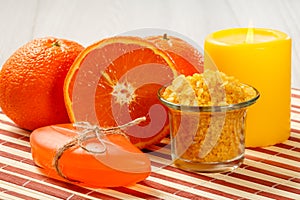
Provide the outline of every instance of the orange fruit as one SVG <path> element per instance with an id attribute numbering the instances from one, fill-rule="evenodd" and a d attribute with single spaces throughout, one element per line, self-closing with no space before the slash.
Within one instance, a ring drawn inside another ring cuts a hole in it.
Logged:
<path id="1" fill-rule="evenodd" d="M 70 67 L 77 56 L 83 49 L 81 45 L 75 42 L 51 37 L 34 39 L 15 51 L 3 65 L 0 74 L 0 105 L 4 113 L 22 128 L 31 130 L 47 125 L 70 122 L 64 104 L 63 91 L 63 85 L 65 77 Z"/>
<path id="2" fill-rule="evenodd" d="M 204 59 L 202 53 L 188 42 L 178 37 L 173 36 L 169 36 L 165 34 L 161 36 L 152 36 L 145 38 L 148 40 L 152 42 L 159 48 L 168 53 L 169 55 L 173 60 L 176 66 L 176 70 L 181 74 L 188 75 L 192 75 L 195 73 L 201 73 L 203 72 L 204 64 Z"/>
<path id="3" fill-rule="evenodd" d="M 131 142 L 139 148 L 144 148 L 159 141 L 169 133 L 168 119 L 166 109 L 160 103 L 157 97 L 157 91 L 163 85 L 172 81 L 176 73 L 174 64 L 167 54 L 166 54 L 150 42 L 138 37 L 124 36 L 118 36 L 104 39 L 90 46 L 83 51 L 73 64 L 69 71 L 66 78 L 64 87 L 65 101 L 69 116 L 72 122 L 79 121 L 87 121 L 98 124 L 102 127 L 111 127 L 121 125 L 129 122 L 137 118 L 145 116 L 147 120 L 124 130 L 129 137 Z"/>

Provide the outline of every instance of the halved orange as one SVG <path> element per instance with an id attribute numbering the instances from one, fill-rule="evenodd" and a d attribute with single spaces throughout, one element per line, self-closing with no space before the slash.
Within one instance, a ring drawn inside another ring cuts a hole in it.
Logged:
<path id="1" fill-rule="evenodd" d="M 121 125 L 129 122 L 137 118 L 145 116 L 147 120 L 139 124 L 129 127 L 124 130 L 129 137 L 131 142 L 139 148 L 144 148 L 159 141 L 169 133 L 168 119 L 166 110 L 160 103 L 157 97 L 157 91 L 163 85 L 172 81 L 177 74 L 175 65 L 169 56 L 150 42 L 138 37 L 124 36 L 118 36 L 104 39 L 86 48 L 77 58 L 70 69 L 66 77 L 64 85 L 64 93 L 66 106 L 71 122 L 85 121 L 105 127 L 111 127 Z"/>

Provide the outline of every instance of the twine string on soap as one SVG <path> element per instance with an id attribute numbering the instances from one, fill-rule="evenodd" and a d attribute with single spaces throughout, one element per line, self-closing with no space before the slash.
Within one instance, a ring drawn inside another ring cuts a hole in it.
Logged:
<path id="1" fill-rule="evenodd" d="M 107 147 L 105 143 L 103 138 L 105 135 L 114 134 L 120 134 L 124 136 L 125 138 L 129 139 L 127 135 L 123 132 L 118 130 L 129 127 L 135 125 L 136 125 L 146 120 L 146 117 L 141 117 L 133 120 L 125 124 L 119 126 L 113 127 L 103 128 L 96 125 L 93 125 L 88 122 L 77 122 L 72 125 L 75 127 L 81 129 L 81 133 L 80 131 L 77 136 L 74 137 L 68 142 L 57 150 L 55 155 L 53 159 L 53 163 L 52 164 L 56 171 L 58 175 L 70 181 L 77 182 L 79 181 L 75 180 L 74 180 L 70 178 L 69 178 L 63 174 L 61 168 L 59 167 L 59 163 L 60 159 L 66 150 L 67 150 L 75 146 L 79 146 L 86 151 L 93 154 L 99 154 L 104 153 L 107 151 Z M 103 148 L 102 149 L 98 151 L 94 151 L 85 147 L 82 142 L 95 138 L 96 138 Z"/>

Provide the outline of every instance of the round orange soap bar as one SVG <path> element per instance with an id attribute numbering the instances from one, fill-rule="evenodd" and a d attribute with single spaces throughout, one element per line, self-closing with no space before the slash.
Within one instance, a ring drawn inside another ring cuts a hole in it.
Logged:
<path id="1" fill-rule="evenodd" d="M 65 178 L 65 180 L 72 180 L 81 185 L 92 187 L 112 187 L 127 186 L 146 179 L 151 174 L 151 166 L 149 158 L 131 143 L 121 134 L 108 134 L 102 137 L 103 145 L 96 139 L 89 139 L 84 146 L 92 150 L 96 150 L 105 146 L 106 150 L 102 153 L 95 153 L 89 152 L 82 148 L 77 144 L 63 152 L 62 156 L 59 158 L 58 167 Z M 30 142 L 33 160 L 36 164 L 44 169 L 48 176 L 59 178 L 58 174 L 53 163 L 59 149 L 78 136 L 77 130 L 70 124 L 62 124 L 39 128 L 32 132 L 30 136 Z"/>

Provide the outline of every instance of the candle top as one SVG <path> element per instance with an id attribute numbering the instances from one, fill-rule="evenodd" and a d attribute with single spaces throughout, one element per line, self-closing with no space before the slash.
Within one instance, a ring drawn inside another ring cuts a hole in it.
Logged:
<path id="1" fill-rule="evenodd" d="M 210 34 L 207 38 L 207 40 L 214 40 L 215 43 L 218 43 L 222 45 L 229 45 L 248 44 L 253 44 L 269 42 L 289 39 L 288 35 L 282 32 L 274 30 L 269 29 L 257 28 L 234 28 L 232 29 L 223 30 Z"/>

